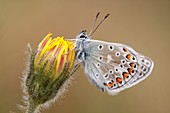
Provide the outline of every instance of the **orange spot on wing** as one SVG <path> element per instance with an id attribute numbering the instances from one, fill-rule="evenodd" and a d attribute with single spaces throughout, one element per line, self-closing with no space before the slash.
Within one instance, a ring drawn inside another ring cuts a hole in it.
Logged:
<path id="1" fill-rule="evenodd" d="M 128 73 L 127 72 L 123 72 L 122 74 L 124 79 L 126 79 L 128 75 Z"/>
<path id="2" fill-rule="evenodd" d="M 131 60 L 132 56 L 131 54 L 127 54 L 126 57 L 128 60 Z"/>
<path id="3" fill-rule="evenodd" d="M 124 47 L 123 50 L 125 52 L 129 51 Z"/>
<path id="4" fill-rule="evenodd" d="M 102 83 L 106 86 L 108 86 L 108 84 L 104 83 Z"/>
<path id="5" fill-rule="evenodd" d="M 102 83 L 106 86 L 112 88 L 114 83 L 112 80 L 111 83 L 110 81 L 107 85 L 107 83 Z"/>
<path id="6" fill-rule="evenodd" d="M 128 64 L 132 67 L 134 67 L 135 64 L 133 63 Z"/>
<path id="7" fill-rule="evenodd" d="M 122 82 L 122 78 L 118 78 L 120 77 L 116 78 L 116 82 L 121 83 Z"/>
<path id="8" fill-rule="evenodd" d="M 130 68 L 126 69 L 128 70 L 129 74 L 133 74 L 132 73 L 133 70 Z"/>
<path id="9" fill-rule="evenodd" d="M 114 86 L 113 85 L 113 82 L 109 82 L 108 85 L 110 87 Z"/>

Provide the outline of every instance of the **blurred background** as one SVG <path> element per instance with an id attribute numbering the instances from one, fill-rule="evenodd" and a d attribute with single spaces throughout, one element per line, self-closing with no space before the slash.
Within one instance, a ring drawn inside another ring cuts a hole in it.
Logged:
<path id="1" fill-rule="evenodd" d="M 84 73 L 83 66 L 75 77 L 72 87 L 69 87 L 69 93 L 67 93 L 60 103 L 57 102 L 48 109 L 41 113 L 101 113 L 105 112 L 110 113 L 170 113 L 170 81 L 169 83 L 170 76 L 169 72 L 170 62 L 169 57 L 170 59 L 170 1 L 168 0 L 120 0 L 83 0 L 75 1 L 55 0 L 33 0 L 26 1 L 22 0 L 1 0 L 0 3 L 0 113 L 8 113 L 11 111 L 18 113 L 20 113 L 15 104 L 22 104 L 21 99 L 22 93 L 20 85 L 20 78 L 25 67 L 25 48 L 29 42 L 34 50 L 41 40 L 50 32 L 53 34 L 53 37 L 60 36 L 65 36 L 65 38 L 74 38 L 80 31 L 85 29 L 90 30 L 94 18 L 97 12 L 101 11 L 100 20 L 109 12 L 110 16 L 97 31 L 92 38 L 94 39 L 127 44 L 132 47 L 137 51 L 151 58 L 155 64 L 153 71 L 149 77 L 135 86 L 122 92 L 115 96 L 111 96 L 106 93 L 102 93 L 89 83 Z"/>

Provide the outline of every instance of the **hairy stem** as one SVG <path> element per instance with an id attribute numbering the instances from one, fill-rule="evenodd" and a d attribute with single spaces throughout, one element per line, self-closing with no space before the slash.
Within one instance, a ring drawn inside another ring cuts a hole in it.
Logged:
<path id="1" fill-rule="evenodd" d="M 37 107 L 37 105 L 36 105 L 32 102 L 30 102 L 26 111 L 26 113 L 35 113 L 35 111 Z"/>

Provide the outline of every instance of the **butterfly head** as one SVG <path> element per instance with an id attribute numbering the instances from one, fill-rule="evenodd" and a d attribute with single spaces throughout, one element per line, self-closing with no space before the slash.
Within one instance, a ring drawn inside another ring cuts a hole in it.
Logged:
<path id="1" fill-rule="evenodd" d="M 82 40 L 89 39 L 90 37 L 86 34 L 87 30 L 84 30 L 82 31 L 78 34 L 76 38 Z"/>

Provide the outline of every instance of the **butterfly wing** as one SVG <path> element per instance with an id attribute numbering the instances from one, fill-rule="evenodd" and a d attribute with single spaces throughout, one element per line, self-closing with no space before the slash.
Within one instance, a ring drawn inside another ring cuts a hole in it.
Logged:
<path id="1" fill-rule="evenodd" d="M 108 91 L 108 93 L 114 95 L 121 91 L 130 87 L 138 83 L 148 77 L 152 70 L 154 65 L 153 61 L 149 58 L 141 54 L 136 52 L 135 50 L 130 47 L 126 45 L 115 43 L 110 43 L 102 41 L 92 40 L 87 40 L 84 46 L 84 50 L 86 54 L 84 61 L 85 71 L 88 77 L 90 82 L 98 88 L 103 91 Z"/>

